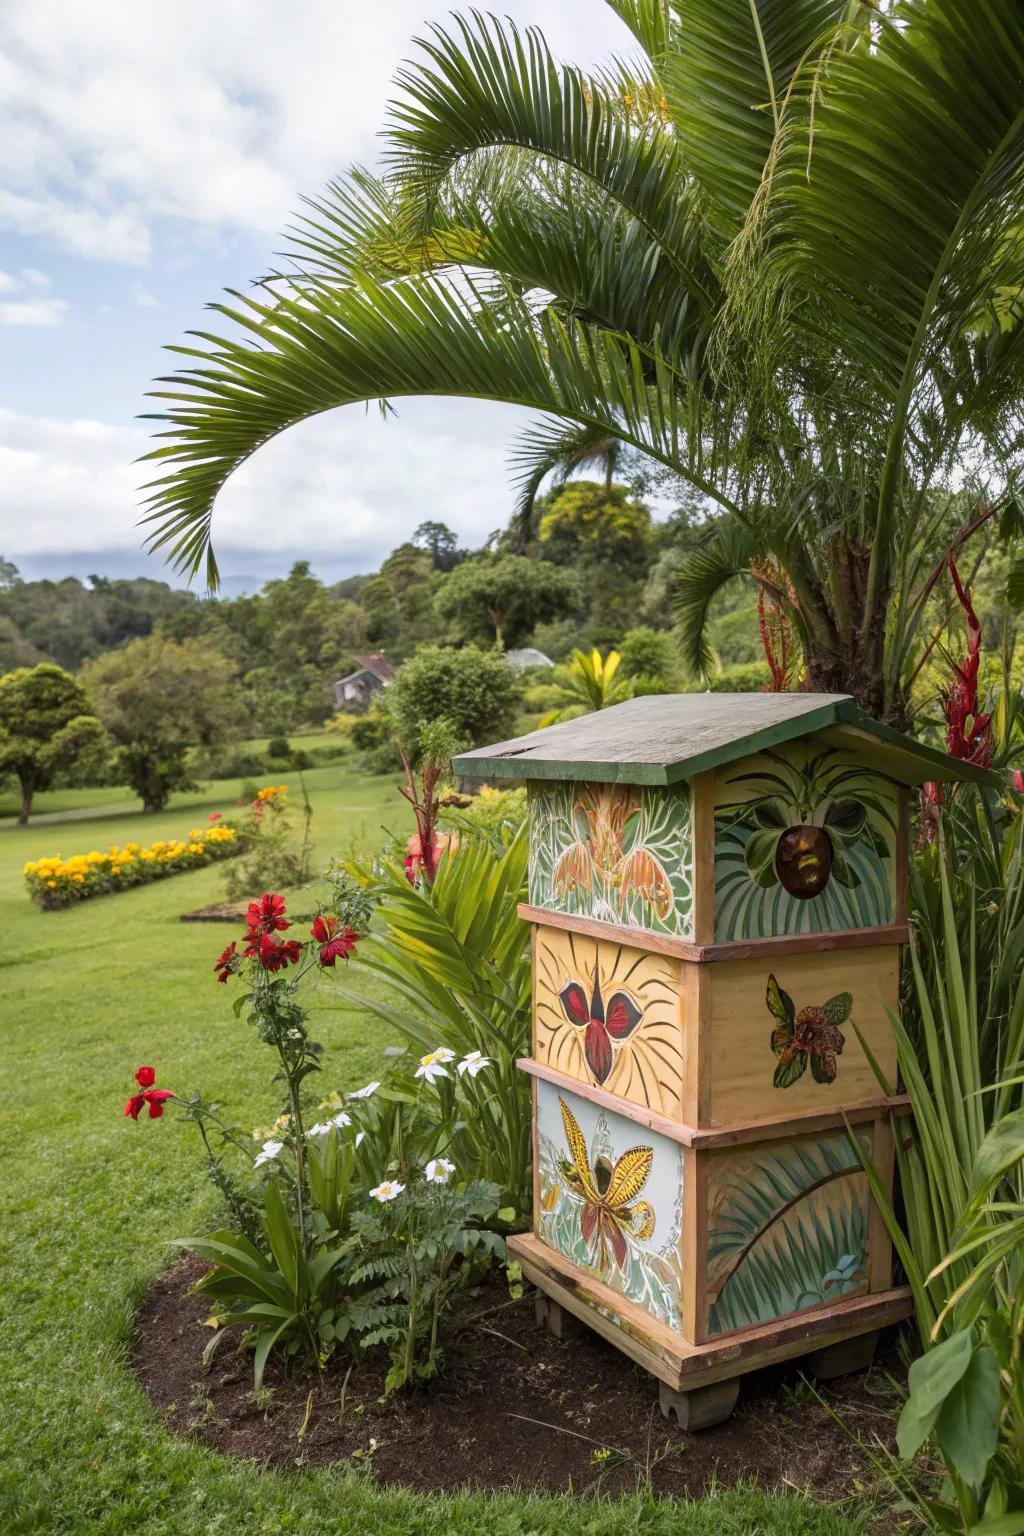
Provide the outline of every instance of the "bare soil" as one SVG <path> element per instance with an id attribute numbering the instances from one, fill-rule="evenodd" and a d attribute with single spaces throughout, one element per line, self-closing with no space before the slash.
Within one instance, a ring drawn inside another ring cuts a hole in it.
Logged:
<path id="1" fill-rule="evenodd" d="M 812 1390 L 795 1364 L 749 1375 L 742 1384 L 737 1410 L 727 1424 L 688 1434 L 660 1416 L 655 1381 L 589 1329 L 564 1342 L 553 1338 L 535 1324 L 532 1293 L 513 1303 L 498 1273 L 461 1301 L 443 1376 L 428 1386 L 382 1400 L 386 1356 L 379 1351 L 356 1366 L 340 1352 L 321 1377 L 291 1374 L 272 1360 L 259 1402 L 253 1398 L 251 1354 L 225 1341 L 206 1370 L 200 1357 L 211 1336 L 204 1299 L 187 1294 L 205 1266 L 191 1255 L 156 1280 L 139 1314 L 133 1356 L 135 1370 L 167 1426 L 228 1454 L 283 1468 L 348 1460 L 370 1469 L 377 1480 L 431 1493 L 469 1488 L 620 1493 L 644 1484 L 656 1495 L 701 1496 L 711 1487 L 750 1479 L 766 1489 L 793 1487 L 832 1501 L 863 1493 L 873 1474 L 854 1437 L 891 1446 L 898 1403 L 889 1378 L 902 1373 L 894 1334 L 886 1335 L 873 1369 Z"/>

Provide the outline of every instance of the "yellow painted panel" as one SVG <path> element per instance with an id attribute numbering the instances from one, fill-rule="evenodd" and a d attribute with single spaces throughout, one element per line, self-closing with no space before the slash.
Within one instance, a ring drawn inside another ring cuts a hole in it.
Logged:
<path id="1" fill-rule="evenodd" d="M 679 961 L 581 934 L 546 928 L 536 929 L 534 975 L 534 1058 L 540 1063 L 672 1118 L 681 1118 L 685 1053 Z"/>

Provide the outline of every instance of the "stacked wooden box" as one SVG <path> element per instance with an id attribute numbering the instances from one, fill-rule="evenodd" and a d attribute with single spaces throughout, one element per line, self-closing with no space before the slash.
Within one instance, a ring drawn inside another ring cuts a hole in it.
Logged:
<path id="1" fill-rule="evenodd" d="M 921 781 L 985 776 L 878 724 L 841 695 L 715 695 L 651 696 L 461 757 L 455 767 L 466 776 L 526 779 L 530 803 L 530 903 L 520 910 L 533 925 L 534 1001 L 532 1056 L 520 1064 L 533 1078 L 534 1211 L 532 1232 L 509 1246 L 541 1293 L 540 1312 L 557 1332 L 572 1315 L 608 1337 L 660 1379 L 662 1408 L 693 1428 L 728 1414 L 744 1371 L 802 1353 L 823 1376 L 867 1362 L 879 1327 L 910 1311 L 907 1288 L 893 1286 L 891 1244 L 870 1192 L 861 1154 L 891 1183 L 894 1130 L 902 1110 L 889 1012 L 898 1006 L 900 945 L 906 940 L 907 787 Z"/>

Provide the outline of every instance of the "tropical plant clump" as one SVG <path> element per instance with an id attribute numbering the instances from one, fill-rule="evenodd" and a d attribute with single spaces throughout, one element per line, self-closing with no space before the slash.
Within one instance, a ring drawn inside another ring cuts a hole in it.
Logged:
<path id="1" fill-rule="evenodd" d="M 211 813 L 209 827 L 191 829 L 186 839 L 157 840 L 147 846 L 131 841 L 121 846 L 112 843 L 106 851 L 94 850 L 68 857 L 48 856 L 27 862 L 23 869 L 30 898 L 45 910 L 62 908 L 90 898 L 120 891 L 237 856 L 242 848 L 236 827 L 217 813 Z"/>
<path id="2" fill-rule="evenodd" d="M 255 1388 L 259 1391 L 271 1352 L 305 1367 L 322 1368 L 340 1347 L 355 1355 L 378 1344 L 387 1347 L 391 1361 L 385 1391 L 436 1373 L 443 1356 L 443 1324 L 459 1289 L 482 1267 L 504 1256 L 504 1239 L 487 1224 L 514 1214 L 500 1208 L 499 1188 L 481 1177 L 461 1177 L 452 1149 L 457 1118 L 452 1097 L 436 1090 L 455 1054 L 441 1046 L 426 1054 L 414 1071 L 404 1058 L 384 1081 L 312 1103 L 307 1083 L 320 1069 L 321 1048 L 312 1040 L 301 990 L 350 957 L 361 937 L 349 917 L 366 917 L 366 899 L 342 880 L 335 881 L 333 911 L 320 911 L 303 938 L 285 937 L 292 928 L 282 896 L 270 892 L 248 905 L 245 934 L 225 948 L 213 966 L 218 983 L 242 982 L 234 1010 L 273 1052 L 285 1103 L 273 1123 L 255 1134 L 260 1146 L 225 1120 L 220 1107 L 196 1094 L 186 1097 L 157 1086 L 154 1066 L 139 1067 L 125 1117 L 159 1119 L 173 1106 L 200 1131 L 207 1169 L 230 1214 L 230 1223 L 207 1236 L 174 1239 L 210 1262 L 196 1289 L 209 1300 L 216 1331 L 206 1352 L 207 1360 L 232 1332 L 253 1350 Z M 457 1082 L 472 1082 L 492 1065 L 478 1052 L 457 1062 Z M 227 1165 L 229 1155 L 242 1166 L 240 1175 Z"/>

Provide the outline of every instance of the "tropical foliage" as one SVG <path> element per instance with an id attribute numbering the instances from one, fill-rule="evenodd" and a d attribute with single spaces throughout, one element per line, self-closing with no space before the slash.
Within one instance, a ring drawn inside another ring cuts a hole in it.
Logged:
<path id="1" fill-rule="evenodd" d="M 503 1202 L 522 1214 L 530 1208 L 530 1097 L 528 1080 L 515 1063 L 529 1051 L 531 994 L 529 930 L 516 914 L 525 893 L 528 837 L 521 826 L 507 846 L 495 846 L 489 837 L 462 838 L 456 854 L 441 858 L 432 882 L 389 861 L 347 868 L 380 901 L 374 925 L 348 975 L 374 983 L 363 992 L 351 984 L 338 989 L 343 1001 L 384 1021 L 406 1040 L 429 1055 L 439 1048 L 450 1054 L 436 1062 L 432 1079 L 455 1129 L 452 1144 L 455 1161 L 501 1189 Z M 455 1058 L 488 1061 L 488 1073 L 447 1071 Z"/>
<path id="2" fill-rule="evenodd" d="M 430 392 L 511 400 L 547 414 L 519 451 L 525 505 L 551 467 L 609 437 L 644 452 L 717 508 L 716 529 L 680 586 L 679 615 L 691 652 L 700 655 L 707 601 L 726 578 L 747 571 L 794 620 L 813 688 L 853 692 L 873 713 L 899 722 L 937 560 L 986 521 L 1015 519 L 1021 352 L 1018 206 L 1024 18 L 1014 7 L 929 0 L 850 5 L 848 0 L 613 0 L 646 57 L 593 74 L 555 62 L 540 34 L 476 15 L 430 33 L 398 78 L 381 178 L 354 170 L 316 198 L 292 242 L 299 271 L 218 306 L 223 332 L 180 349 L 186 366 L 159 387 L 165 410 L 150 503 L 153 545 L 217 578 L 210 538 L 214 501 L 223 483 L 259 444 L 302 419 L 352 401 Z M 950 490 L 950 466 L 963 459 L 972 467 L 962 491 Z"/>
<path id="3" fill-rule="evenodd" d="M 632 695 L 626 679 L 616 677 L 622 659 L 617 651 L 612 650 L 604 657 L 595 647 L 589 655 L 579 650 L 574 650 L 568 664 L 556 670 L 552 686 L 558 691 L 564 702 L 543 716 L 539 723 L 540 729 L 576 714 L 608 708 L 624 701 Z"/>

